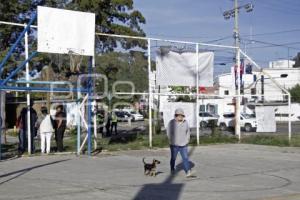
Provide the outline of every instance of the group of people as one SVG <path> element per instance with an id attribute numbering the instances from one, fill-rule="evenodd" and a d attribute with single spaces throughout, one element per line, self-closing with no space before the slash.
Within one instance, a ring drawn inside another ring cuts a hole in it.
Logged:
<path id="1" fill-rule="evenodd" d="M 64 134 L 66 127 L 66 115 L 63 105 L 58 105 L 56 108 L 56 113 L 54 118 L 49 114 L 46 107 L 41 107 L 41 114 L 39 117 L 33 106 L 33 101 L 31 101 L 29 106 L 22 109 L 20 114 L 17 120 L 17 127 L 19 130 L 19 146 L 18 148 L 19 154 L 23 154 L 26 150 L 28 145 L 27 140 L 28 142 L 28 126 L 30 126 L 31 144 L 31 153 L 35 153 L 35 144 L 34 140 L 39 134 L 41 141 L 41 153 L 45 153 L 49 154 L 51 149 L 51 139 L 54 132 L 58 153 L 64 150 L 63 142 Z M 30 111 L 30 119 L 28 122 L 27 116 Z"/>
<path id="2" fill-rule="evenodd" d="M 106 117 L 105 115 L 105 111 L 103 110 L 98 110 L 97 112 L 96 110 L 96 115 L 98 130 L 100 134 L 104 137 L 109 137 L 114 133 L 116 136 L 118 133 L 117 129 L 118 123 L 118 118 L 115 112 L 109 112 Z M 106 130 L 105 133 L 104 135 L 104 126 Z"/>

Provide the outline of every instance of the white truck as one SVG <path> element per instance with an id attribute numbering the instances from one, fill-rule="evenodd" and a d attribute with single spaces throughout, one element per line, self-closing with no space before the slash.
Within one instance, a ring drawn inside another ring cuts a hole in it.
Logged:
<path id="1" fill-rule="evenodd" d="M 249 114 L 243 113 L 241 113 L 240 118 L 240 124 L 241 128 L 245 130 L 247 132 L 256 131 L 257 126 L 257 122 L 255 116 Z M 233 113 L 223 113 L 225 114 L 221 115 L 218 121 L 218 125 L 222 131 L 226 130 L 230 128 L 234 128 L 235 126 L 235 114 Z"/>

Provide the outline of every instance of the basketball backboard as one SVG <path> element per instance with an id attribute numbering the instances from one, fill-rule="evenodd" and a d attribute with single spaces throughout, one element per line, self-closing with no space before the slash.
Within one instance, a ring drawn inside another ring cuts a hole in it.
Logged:
<path id="1" fill-rule="evenodd" d="M 52 8 L 46 7 L 38 6 L 38 52 L 42 52 L 64 54 L 72 53 L 87 56 L 94 56 L 95 40 L 95 14 L 91 13 Z"/>

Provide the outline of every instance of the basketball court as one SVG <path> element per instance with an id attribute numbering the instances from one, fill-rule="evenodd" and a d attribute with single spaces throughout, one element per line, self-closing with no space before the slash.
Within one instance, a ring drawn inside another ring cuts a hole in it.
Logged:
<path id="1" fill-rule="evenodd" d="M 162 106 L 159 102 L 162 97 L 171 96 L 175 97 L 186 96 L 191 97 L 189 104 L 180 103 L 190 111 L 189 119 L 196 129 L 197 143 L 199 144 L 200 101 L 211 98 L 225 100 L 224 96 L 202 94 L 198 89 L 199 84 L 206 87 L 212 86 L 213 62 L 213 57 L 238 51 L 237 71 L 240 71 L 240 56 L 247 58 L 255 67 L 260 68 L 255 62 L 238 48 L 229 46 L 126 36 L 104 34 L 98 33 L 101 37 L 118 38 L 124 40 L 140 40 L 148 46 L 140 52 L 147 64 L 144 70 L 149 78 L 144 80 L 147 90 L 136 91 L 129 80 L 119 80 L 113 85 L 121 84 L 130 86 L 132 90 L 116 91 L 112 94 L 107 89 L 107 79 L 101 75 L 93 72 L 96 65 L 95 44 L 95 25 L 95 14 L 63 10 L 43 7 L 39 7 L 37 15 L 33 16 L 27 25 L 20 25 L 25 28 L 0 65 L 0 71 L 12 54 L 18 43 L 25 38 L 25 60 L 8 75 L 4 80 L 0 80 L 0 89 L 6 91 L 17 91 L 26 93 L 27 102 L 29 106 L 31 92 L 72 93 L 78 95 L 75 101 L 77 142 L 77 154 L 44 156 L 31 156 L 1 161 L 0 170 L 0 199 L 6 200 L 27 199 L 139 199 L 164 199 L 177 200 L 181 199 L 228 200 L 244 200 L 248 199 L 259 200 L 291 200 L 300 199 L 300 150 L 296 148 L 283 148 L 247 145 L 219 145 L 190 148 L 191 165 L 197 178 L 186 179 L 178 162 L 176 175 L 169 175 L 169 149 L 116 152 L 102 152 L 97 155 L 92 155 L 92 140 L 97 150 L 97 136 L 96 127 L 92 130 L 92 121 L 96 121 L 96 117 L 92 116 L 95 98 L 107 98 L 111 104 L 112 95 L 119 99 L 137 96 L 144 96 L 148 104 L 147 111 L 149 117 L 147 121 L 149 140 L 149 147 L 152 147 L 152 125 L 158 121 L 152 113 L 155 109 L 159 111 Z M 29 80 L 29 61 L 39 53 L 60 54 L 69 55 L 71 72 L 77 73 L 84 56 L 88 62 L 87 73 L 79 75 L 77 83 L 65 82 L 58 82 L 54 80 L 36 82 Z M 159 84 L 190 86 L 190 90 L 186 93 L 163 91 L 150 76 L 154 74 L 150 65 L 155 60 L 164 69 L 177 63 L 186 63 L 186 58 L 191 62 L 186 65 L 187 70 L 178 65 L 178 70 L 189 78 L 178 81 L 172 71 L 160 71 Z M 149 162 L 154 158 L 160 160 L 157 177 L 145 177 L 143 171 L 143 156 Z M 37 49 L 29 53 L 26 39 L 28 30 L 35 27 L 31 25 L 37 19 L 38 23 L 37 42 Z M 14 79 L 16 74 L 26 68 L 26 79 L 21 86 L 17 85 L 18 81 Z M 95 90 L 96 80 L 100 80 L 103 85 L 103 90 L 100 95 Z M 237 106 L 243 95 L 238 94 L 225 97 L 232 103 L 232 99 L 236 98 Z M 284 90 L 282 95 L 290 106 L 290 93 Z M 170 106 L 166 106 L 164 118 L 174 113 Z M 290 120 L 285 132 L 291 140 L 291 123 Z M 88 156 L 81 155 L 82 149 L 87 146 Z M 239 72 L 237 77 L 233 78 L 234 82 L 239 82 Z M 28 135 L 30 135 L 30 120 L 28 120 Z M 28 150 L 32 140 L 28 136 Z M 241 138 L 241 133 L 237 133 L 237 137 Z M 40 88 L 34 85 L 41 84 Z M 201 55 L 206 55 L 203 59 Z"/>
<path id="2" fill-rule="evenodd" d="M 164 199 L 177 200 L 181 199 L 226 200 L 295 200 L 300 198 L 299 188 L 300 184 L 300 150 L 296 148 L 284 148 L 248 145 L 240 145 L 218 145 L 203 147 L 190 148 L 191 164 L 197 178 L 189 179 L 185 178 L 184 173 L 181 169 L 180 158 L 177 162 L 178 173 L 171 177 L 169 173 L 169 149 L 132 151 L 105 153 L 92 157 L 77 157 L 73 155 L 24 157 L 24 158 L 1 162 L 0 169 L 0 199 L 6 200 L 29 199 L 116 199 Z M 149 163 L 153 157 L 160 160 L 157 177 L 144 177 L 142 160 L 144 156 Z"/>

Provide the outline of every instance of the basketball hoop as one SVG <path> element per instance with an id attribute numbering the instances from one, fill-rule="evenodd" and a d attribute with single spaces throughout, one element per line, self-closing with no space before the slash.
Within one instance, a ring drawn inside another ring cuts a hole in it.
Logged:
<path id="1" fill-rule="evenodd" d="M 68 54 L 70 58 L 70 71 L 73 73 L 78 73 L 80 72 L 80 68 L 83 58 L 83 52 L 82 52 L 83 50 L 78 53 L 78 51 L 74 51 L 70 49 L 68 53 Z"/>

